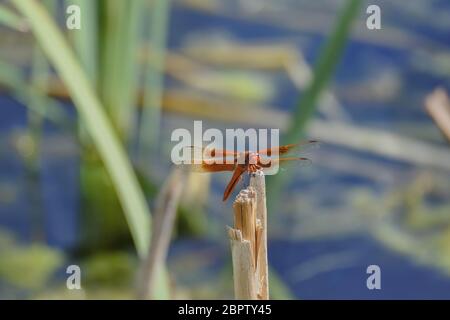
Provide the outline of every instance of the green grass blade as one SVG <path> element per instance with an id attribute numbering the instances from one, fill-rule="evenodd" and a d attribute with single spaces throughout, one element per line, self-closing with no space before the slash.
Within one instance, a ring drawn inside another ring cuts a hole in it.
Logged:
<path id="1" fill-rule="evenodd" d="M 339 18 L 335 29 L 322 50 L 319 58 L 314 70 L 314 79 L 306 90 L 298 105 L 294 114 L 292 122 L 285 139 L 287 143 L 295 142 L 302 137 L 306 124 L 313 115 L 316 108 L 318 99 L 321 93 L 328 83 L 338 63 L 343 52 L 349 36 L 353 22 L 357 16 L 361 4 L 361 0 L 349 0 L 343 10 Z"/>
<path id="2" fill-rule="evenodd" d="M 99 81 L 100 97 L 114 125 L 117 129 L 123 141 L 127 142 L 130 134 L 131 125 L 133 120 L 132 116 L 135 110 L 134 105 L 136 103 L 137 83 L 137 53 L 140 37 L 139 30 L 141 19 L 143 4 L 143 0 L 124 1 L 122 0 L 100 0 L 99 53 Z"/>
<path id="3" fill-rule="evenodd" d="M 32 233 L 34 239 L 42 240 L 41 236 L 42 232 L 45 214 L 44 215 L 45 208 L 41 191 L 42 177 L 39 169 L 40 165 L 39 159 L 41 146 L 43 135 L 44 120 L 47 113 L 47 107 L 46 102 L 49 80 L 50 66 L 44 54 L 38 44 L 33 44 L 30 83 L 28 89 L 28 99 L 27 103 L 28 107 L 27 114 L 28 128 L 28 136 L 33 146 L 32 151 L 24 155 L 25 184 L 29 198 L 29 203 L 33 209 L 30 213 Z M 43 3 L 48 9 L 54 15 L 55 4 L 55 0 L 43 0 Z M 38 110 L 42 111 L 40 114 L 33 111 Z"/>
<path id="4" fill-rule="evenodd" d="M 147 64 L 146 73 L 145 89 L 141 122 L 139 126 L 138 140 L 139 142 L 139 156 L 142 161 L 147 161 L 149 156 L 149 152 L 153 150 L 157 147 L 159 131 L 164 75 L 163 76 L 164 59 L 166 46 L 168 25 L 170 8 L 170 0 L 153 0 L 152 11 L 150 17 L 150 32 L 151 58 Z"/>
<path id="5" fill-rule="evenodd" d="M 144 196 L 128 158 L 114 131 L 100 102 L 94 91 L 90 82 L 62 34 L 41 4 L 34 0 L 11 0 L 17 8 L 28 20 L 30 27 L 45 53 L 67 87 L 85 125 L 87 130 L 94 142 L 117 191 L 118 197 L 123 207 L 138 254 L 142 259 L 147 253 L 149 244 L 150 224 L 150 214 Z"/>
<path id="6" fill-rule="evenodd" d="M 28 117 L 30 130 L 36 134 L 36 139 L 40 135 L 39 131 L 41 130 L 42 122 L 46 112 L 47 107 L 46 103 L 46 98 L 45 96 L 47 91 L 49 66 L 39 46 L 35 45 L 33 48 L 32 64 L 31 69 L 31 84 L 29 87 L 29 97 L 28 102 L 29 110 Z M 31 110 L 41 110 L 42 114 L 35 113 Z"/>
<path id="7" fill-rule="evenodd" d="M 92 83 L 96 84 L 97 80 L 98 41 L 98 0 L 65 0 L 66 6 L 73 5 L 77 5 L 80 7 L 82 14 L 82 28 L 79 30 L 68 31 L 73 41 L 74 47 L 82 66 L 92 82 Z"/>
<path id="8" fill-rule="evenodd" d="M 38 44 L 34 44 L 33 49 L 31 72 L 31 83 L 28 104 L 29 105 L 28 122 L 30 134 L 34 137 L 37 145 L 39 144 L 43 122 L 47 108 L 46 102 L 49 80 L 50 66 L 44 54 Z M 55 0 L 44 0 L 43 3 L 53 15 L 55 9 Z M 33 110 L 41 110 L 44 115 L 31 111 Z"/>
<path id="9" fill-rule="evenodd" d="M 339 17 L 335 28 L 322 50 L 314 69 L 314 79 L 308 87 L 299 102 L 287 132 L 283 139 L 285 143 L 294 143 L 299 141 L 303 136 L 305 127 L 314 114 L 317 104 L 318 98 L 330 79 L 340 59 L 351 31 L 351 27 L 357 16 L 361 5 L 361 0 L 348 0 Z M 267 189 L 271 199 L 269 202 L 269 212 L 273 211 L 272 209 L 277 207 L 279 199 L 280 191 L 290 175 L 276 175 L 268 179 Z"/>
<path id="10" fill-rule="evenodd" d="M 79 30 L 75 30 L 69 31 L 69 35 L 73 43 L 76 52 L 84 70 L 93 84 L 97 87 L 98 65 L 98 6 L 99 4 L 97 0 L 65 0 L 66 6 L 73 5 L 78 5 L 82 13 L 82 28 Z M 83 143 L 87 143 L 88 140 L 86 131 L 82 122 L 79 122 L 79 138 Z"/>
<path id="11" fill-rule="evenodd" d="M 20 31 L 26 31 L 27 29 L 27 25 L 24 19 L 11 10 L 5 6 L 4 5 L 0 5 L 0 24 L 2 24 L 10 28 Z"/>

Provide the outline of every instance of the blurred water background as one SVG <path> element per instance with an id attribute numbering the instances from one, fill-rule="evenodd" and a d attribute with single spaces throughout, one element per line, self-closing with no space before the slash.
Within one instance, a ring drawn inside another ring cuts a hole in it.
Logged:
<path id="1" fill-rule="evenodd" d="M 382 29 L 372 31 L 365 29 L 365 9 L 372 1 L 364 1 L 341 60 L 307 130 L 308 138 L 321 140 L 321 147 L 306 153 L 312 160 L 312 166 L 298 168 L 292 167 L 278 174 L 291 176 L 281 193 L 280 204 L 269 212 L 269 262 L 272 268 L 271 292 L 274 298 L 322 299 L 450 299 L 450 148 L 424 109 L 424 98 L 438 86 L 450 89 L 450 2 L 443 0 L 386 1 L 375 1 L 382 9 Z M 172 0 L 168 18 L 166 66 L 162 84 L 164 106 L 152 149 L 145 157 L 135 156 L 136 130 L 131 130 L 128 148 L 151 206 L 155 195 L 170 171 L 170 134 L 174 128 L 192 128 L 193 119 L 203 119 L 205 127 L 230 128 L 245 127 L 281 127 L 297 107 L 316 61 L 345 1 L 236 0 L 230 1 L 202 0 Z M 75 129 L 76 113 L 69 100 L 59 96 L 60 108 L 70 124 L 63 126 L 44 120 L 38 148 L 30 129 L 30 112 L 14 90 L 2 90 L 0 97 L 0 298 L 132 298 L 138 265 L 128 230 L 117 200 L 111 199 L 111 186 L 101 171 L 91 168 L 90 178 L 80 180 L 80 166 L 84 158 Z M 232 223 L 231 201 L 222 204 L 221 196 L 230 174 L 190 177 L 171 243 L 167 265 L 173 297 L 194 298 L 232 298 L 230 252 L 224 226 Z M 21 67 L 26 80 L 30 73 L 33 43 L 30 33 L 19 34 L 2 27 L 0 31 L 0 50 L 2 62 Z M 65 267 L 73 263 L 82 265 L 83 292 L 72 292 L 65 289 Z M 382 274 L 382 290 L 368 290 L 366 268 L 373 264 L 380 265 Z M 255 113 L 251 118 L 238 112 L 248 107 Z M 358 141 L 358 135 L 371 135 L 366 145 Z M 386 132 L 395 137 L 394 145 L 382 138 Z M 158 124 L 149 124 L 149 133 Z M 86 200 L 90 195 L 98 201 Z M 144 57 L 153 56 L 144 50 Z"/>

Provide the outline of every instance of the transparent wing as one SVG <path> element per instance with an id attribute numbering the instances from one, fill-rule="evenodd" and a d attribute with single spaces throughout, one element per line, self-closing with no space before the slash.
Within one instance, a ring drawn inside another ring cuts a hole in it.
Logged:
<path id="1" fill-rule="evenodd" d="M 321 143 L 315 140 L 309 140 L 307 141 L 300 142 L 298 143 L 285 145 L 277 147 L 260 150 L 257 152 L 261 155 L 269 156 L 269 157 L 278 153 L 279 155 L 283 155 L 294 151 L 301 152 L 305 152 L 319 147 Z"/>
<path id="2" fill-rule="evenodd" d="M 215 148 L 201 147 L 193 146 L 185 147 L 193 153 L 197 153 L 202 154 L 202 156 L 206 158 L 227 157 L 237 157 L 239 153 L 238 152 L 221 149 Z"/>
<path id="3" fill-rule="evenodd" d="M 284 171 L 285 169 L 285 165 L 290 162 L 294 162 L 296 166 L 308 166 L 312 164 L 312 162 L 310 159 L 303 157 L 288 157 L 284 158 L 279 158 L 275 159 L 267 158 L 267 162 L 263 163 L 261 161 L 260 165 L 263 169 L 263 171 L 267 174 L 274 174 L 278 172 L 278 170 Z"/>

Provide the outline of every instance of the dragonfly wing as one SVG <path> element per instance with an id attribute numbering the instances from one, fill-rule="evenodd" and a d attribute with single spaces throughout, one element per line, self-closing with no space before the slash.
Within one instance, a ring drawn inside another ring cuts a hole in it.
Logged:
<path id="1" fill-rule="evenodd" d="M 274 163 L 277 163 L 281 165 L 290 161 L 294 161 L 303 166 L 307 166 L 312 164 L 311 160 L 309 158 L 301 157 L 285 157 L 287 158 L 283 158 L 273 159 Z"/>
<path id="2" fill-rule="evenodd" d="M 211 149 L 193 146 L 183 148 L 183 157 L 178 161 L 175 164 L 186 170 L 197 172 L 212 172 L 233 171 L 236 166 L 236 153 L 218 149 Z"/>
<path id="3" fill-rule="evenodd" d="M 202 157 L 203 159 L 224 158 L 222 159 L 231 158 L 236 158 L 239 154 L 238 152 L 221 149 L 215 148 L 201 147 L 193 146 L 189 146 L 183 149 L 189 154 L 190 153 L 191 154 L 191 158 L 197 158 Z"/>
<path id="4" fill-rule="evenodd" d="M 264 149 L 257 152 L 261 155 L 270 156 L 271 156 L 277 153 L 281 155 L 285 154 L 294 150 L 299 150 L 304 151 L 311 148 L 315 148 L 319 146 L 320 145 L 318 141 L 314 140 L 308 140 L 310 141 L 301 142 L 293 144 L 290 144 L 272 148 Z"/>
<path id="5" fill-rule="evenodd" d="M 196 164 L 197 163 L 181 164 L 177 164 L 185 170 L 189 171 L 198 172 L 221 172 L 232 171 L 236 168 L 236 164 L 225 164 L 227 163 L 221 164 L 211 164 L 204 162 Z"/>
<path id="6" fill-rule="evenodd" d="M 278 171 L 278 169 L 284 170 L 284 165 L 289 162 L 296 162 L 297 165 L 302 166 L 308 166 L 312 163 L 310 159 L 302 157 L 287 157 L 285 158 L 270 159 L 269 162 L 262 163 L 258 164 L 263 168 L 263 171 L 267 174 L 276 174 Z"/>

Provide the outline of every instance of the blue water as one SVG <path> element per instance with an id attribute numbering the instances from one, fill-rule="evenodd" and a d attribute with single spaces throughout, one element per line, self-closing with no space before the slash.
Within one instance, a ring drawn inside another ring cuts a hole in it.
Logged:
<path id="1" fill-rule="evenodd" d="M 273 241 L 269 243 L 270 263 L 281 277 L 290 287 L 297 297 L 304 299 L 324 298 L 329 299 L 347 299 L 450 298 L 450 279 L 434 269 L 416 264 L 406 257 L 401 256 L 385 248 L 367 236 L 357 235 L 351 237 L 317 241 Z M 374 69 L 383 68 L 397 71 L 402 80 L 402 89 L 390 103 L 342 101 L 354 121 L 360 124 L 380 124 L 386 127 L 394 127 L 397 121 L 424 123 L 431 122 L 422 108 L 421 100 L 417 99 L 441 84 L 449 84 L 448 79 L 410 69 L 409 61 L 410 52 L 352 41 L 348 46 L 333 78 L 333 86 L 339 89 L 358 81 L 359 77 Z M 73 248 L 78 241 L 79 229 L 78 157 L 74 156 L 53 157 L 42 153 L 39 166 L 42 177 L 42 188 L 43 204 L 41 221 L 46 241 L 53 246 L 63 248 Z M 169 39 L 169 48 L 176 49 L 180 47 L 188 34 L 213 30 L 225 30 L 241 41 L 250 40 L 254 41 L 278 37 L 283 38 L 299 36 L 297 32 L 261 23 L 249 22 L 229 17 L 211 16 L 182 7 L 175 7 L 172 12 Z M 35 210 L 29 200 L 29 191 L 26 187 L 24 163 L 10 143 L 4 143 L 0 153 L 0 178 L 2 183 L 12 186 L 16 195 L 13 202 L 0 205 L 0 226 L 14 230 L 22 241 L 32 241 L 35 228 L 31 222 L 31 216 Z M 301 281 L 293 281 L 294 267 L 322 255 L 342 251 L 353 252 L 356 257 L 353 265 L 322 272 Z M 3 138 L 14 130 L 26 127 L 26 108 L 7 95 L 0 95 L 0 133 Z M 367 186 L 375 189 L 383 187 L 361 176 L 330 173 L 326 176 L 320 176 L 314 183 L 323 185 L 322 194 L 331 193 L 338 186 L 354 187 Z M 450 48 L 450 32 L 421 24 L 402 16 L 394 23 L 440 44 L 441 48 Z M 271 103 L 285 110 L 292 110 L 300 96 L 285 75 L 279 77 L 277 95 Z M 324 42 L 324 37 L 306 35 L 308 40 L 292 43 L 303 51 L 307 60 L 313 63 Z M 378 264 L 382 270 L 382 290 L 368 290 L 366 286 L 366 267 L 371 264 Z M 372 160 L 379 160 L 403 170 L 409 169 L 408 165 L 372 156 L 364 155 Z M 46 135 L 68 135 L 53 127 L 46 126 Z M 334 206 L 336 198 L 324 196 L 322 205 Z M 435 5 L 449 10 L 448 1 L 434 1 Z M 177 242 L 172 249 L 172 253 L 180 248 L 190 250 Z M 215 183 L 213 189 L 220 193 L 223 186 Z M 336 148 L 337 152 L 351 152 Z M 221 246 L 224 254 L 229 252 Z M 308 181 L 303 187 L 308 188 Z"/>
<path id="2" fill-rule="evenodd" d="M 433 268 L 416 264 L 409 259 L 386 249 L 368 237 L 360 236 L 336 240 L 328 240 L 304 242 L 296 242 L 282 241 L 269 243 L 270 256 L 269 260 L 271 264 L 285 282 L 291 284 L 291 288 L 300 299 L 450 299 L 450 282 L 447 276 L 438 272 Z M 289 272 L 295 273 L 295 266 L 326 254 L 333 254 L 337 252 L 350 252 L 355 254 L 356 258 L 348 265 L 339 266 L 334 269 L 318 273 L 302 281 L 293 282 Z M 369 276 L 366 271 L 369 265 L 379 265 L 381 272 L 381 289 L 369 290 L 366 285 L 366 281 Z"/>
<path id="3" fill-rule="evenodd" d="M 79 201 L 78 184 L 78 158 L 73 155 L 64 155 L 56 157 L 52 154 L 48 154 L 44 151 L 38 157 L 38 166 L 41 176 L 40 184 L 42 201 L 36 209 L 36 203 L 30 200 L 30 195 L 34 190 L 27 189 L 27 183 L 25 174 L 26 170 L 25 163 L 13 145 L 11 134 L 16 130 L 23 130 L 26 126 L 26 118 L 27 112 L 26 108 L 11 97 L 3 95 L 0 99 L 1 111 L 0 130 L 4 144 L 0 153 L 0 177 L 2 183 L 6 183 L 15 189 L 15 201 L 0 206 L 0 225 L 15 231 L 20 240 L 31 240 L 42 236 L 36 233 L 36 229 L 43 228 L 44 237 L 50 245 L 61 248 L 70 248 L 76 244 L 78 231 L 78 205 Z M 71 138 L 70 134 L 57 128 L 50 123 L 46 123 L 42 143 L 46 145 L 48 138 L 56 135 L 67 138 L 60 143 L 69 142 Z M 73 108 L 66 110 L 69 115 L 73 112 Z M 37 221 L 39 225 L 33 225 Z"/>
<path id="4" fill-rule="evenodd" d="M 441 273 L 430 267 L 418 264 L 387 249 L 367 236 L 357 235 L 330 240 L 304 241 L 282 240 L 273 240 L 268 242 L 269 264 L 276 274 L 299 299 L 450 299 L 450 282 L 445 274 Z M 216 281 L 223 272 L 223 268 L 232 268 L 229 264 L 230 250 L 227 243 L 221 244 L 205 241 L 197 241 L 186 239 L 179 239 L 173 243 L 169 256 L 168 263 L 169 269 L 184 286 L 194 286 L 206 281 L 212 281 L 214 287 L 222 285 Z M 312 262 L 338 255 L 351 257 L 350 258 L 329 268 L 312 267 L 313 271 L 306 276 L 298 276 L 299 270 Z M 366 269 L 371 265 L 376 265 L 380 267 L 380 280 L 381 288 L 369 290 L 366 283 L 369 276 Z M 202 265 L 194 271 L 188 268 L 182 268 L 183 264 L 189 265 L 188 258 L 184 260 L 179 257 L 190 253 L 197 257 L 191 259 L 202 259 Z M 177 269 L 181 274 L 176 274 Z"/>

